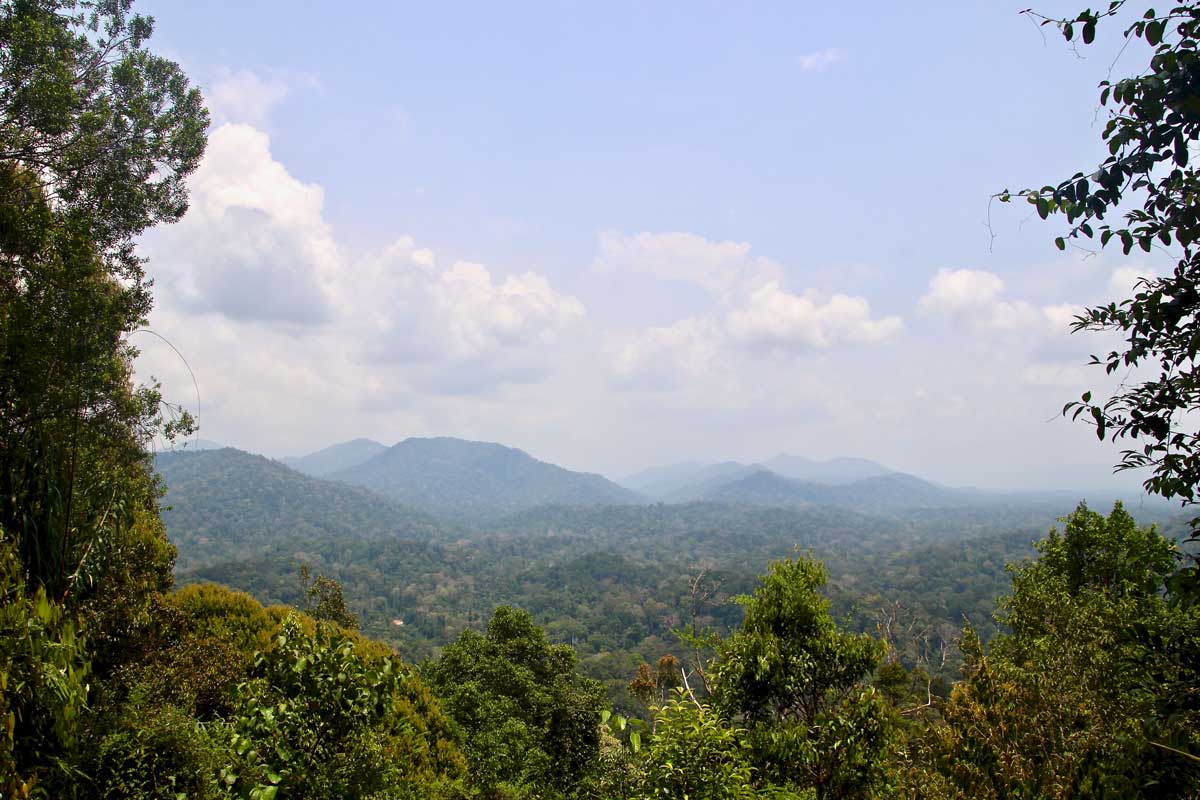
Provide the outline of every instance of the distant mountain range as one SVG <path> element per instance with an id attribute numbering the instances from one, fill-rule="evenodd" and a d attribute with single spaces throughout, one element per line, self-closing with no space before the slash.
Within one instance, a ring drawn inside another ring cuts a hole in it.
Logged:
<path id="1" fill-rule="evenodd" d="M 894 474 L 895 471 L 876 462 L 857 458 L 838 458 L 822 461 L 786 454 L 781 454 L 761 463 L 746 464 L 730 461 L 711 464 L 688 462 L 645 470 L 618 481 L 621 485 L 667 502 L 686 502 L 705 498 L 712 492 L 727 484 L 749 477 L 759 472 L 768 471 L 781 477 L 830 485 L 848 484 L 860 480 Z"/>
<path id="2" fill-rule="evenodd" d="M 305 542 L 317 536 L 359 539 L 447 540 L 496 528 L 509 530 L 521 520 L 586 510 L 634 513 L 634 507 L 656 504 L 706 504 L 748 514 L 747 507 L 800 510 L 841 515 L 851 513 L 912 519 L 945 518 L 963 530 L 984 525 L 999 511 L 1050 512 L 1049 519 L 1068 511 L 1082 496 L 1071 491 L 1003 492 L 947 487 L 861 459 L 814 461 L 794 456 L 778 456 L 761 463 L 678 464 L 647 470 L 624 480 L 624 487 L 595 474 L 570 471 L 503 445 L 450 438 L 410 438 L 390 447 L 365 438 L 346 442 L 283 463 L 231 448 L 165 451 L 155 458 L 167 488 L 164 517 L 172 540 L 178 545 L 181 570 L 232 552 L 256 552 L 273 545 Z M 1167 516 L 1172 510 L 1164 504 L 1128 498 L 1138 505 L 1140 515 Z M 1115 496 L 1086 496 L 1097 509 L 1110 505 Z"/>
<path id="3" fill-rule="evenodd" d="M 281 462 L 296 470 L 315 477 L 323 477 L 361 464 L 387 450 L 388 446 L 370 439 L 360 438 L 351 441 L 340 443 L 301 457 L 284 457 Z"/>
<path id="4" fill-rule="evenodd" d="M 1062 490 L 1030 491 L 998 491 L 944 486 L 866 459 L 844 458 L 818 461 L 792 455 L 779 455 L 760 463 L 723 462 L 710 464 L 688 462 L 649 469 L 623 479 L 621 484 L 665 503 L 712 502 L 726 504 L 789 508 L 823 506 L 876 514 L 903 514 L 916 510 L 1010 507 L 1043 508 L 1068 508 L 1085 496 L 1078 491 Z M 1121 493 L 1099 492 L 1085 495 L 1099 507 L 1108 506 Z M 1169 507 L 1161 501 L 1148 500 L 1154 514 L 1169 514 Z M 1136 495 L 1122 498 L 1145 505 Z"/>
<path id="5" fill-rule="evenodd" d="M 634 504 L 648 502 L 645 497 L 595 474 L 575 472 L 535 459 L 523 451 L 497 444 L 442 437 L 407 439 L 356 465 L 328 474 L 329 478 L 369 489 L 407 505 L 459 522 L 476 522 L 543 505 L 557 504 L 582 506 Z"/>
<path id="6" fill-rule="evenodd" d="M 208 450 L 158 453 L 154 462 L 167 487 L 163 516 L 170 537 L 179 549 L 178 565 L 181 570 L 235 552 L 245 555 L 274 544 L 304 542 L 320 535 L 353 538 L 393 537 L 403 539 L 427 540 L 441 532 L 435 519 L 364 489 L 312 478 L 270 459 L 231 448 Z"/>

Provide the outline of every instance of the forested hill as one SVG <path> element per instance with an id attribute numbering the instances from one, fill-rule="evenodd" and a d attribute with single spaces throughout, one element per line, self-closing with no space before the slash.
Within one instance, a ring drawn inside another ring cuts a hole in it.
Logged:
<path id="1" fill-rule="evenodd" d="M 439 532 L 439 524 L 429 516 L 357 487 L 312 478 L 270 459 L 231 448 L 190 452 L 167 452 L 156 455 L 155 464 L 167 487 L 163 515 L 170 537 L 179 549 L 178 568 L 185 569 L 203 562 L 251 553 L 271 544 L 305 541 L 314 537 L 428 539 Z"/>
<path id="2" fill-rule="evenodd" d="M 296 470 L 315 477 L 322 477 L 361 464 L 386 450 L 388 446 L 370 439 L 361 438 L 336 444 L 304 456 L 281 459 L 282 463 Z"/>
<path id="3" fill-rule="evenodd" d="M 533 458 L 523 451 L 497 444 L 442 438 L 408 438 L 359 465 L 330 474 L 329 478 L 365 487 L 403 503 L 449 519 L 468 522 L 490 519 L 545 504 L 559 504 L 584 506 L 640 503 L 646 499 L 596 474 L 574 472 Z"/>

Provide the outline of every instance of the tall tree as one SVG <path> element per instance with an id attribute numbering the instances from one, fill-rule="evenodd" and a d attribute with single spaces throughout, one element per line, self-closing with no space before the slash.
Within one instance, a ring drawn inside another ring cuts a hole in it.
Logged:
<path id="1" fill-rule="evenodd" d="M 443 700 L 444 707 L 462 728 L 472 781 L 490 796 L 545 797 L 570 796 L 595 765 L 600 750 L 599 707 L 605 693 L 601 684 L 576 673 L 576 655 L 568 645 L 551 645 L 526 612 L 504 606 L 496 609 L 484 635 L 468 630 L 444 651 L 428 672 L 429 683 Z"/>
<path id="2" fill-rule="evenodd" d="M 1168 641 L 1181 631 L 1200 631 L 1200 609 L 1171 605 L 1164 595 L 1165 581 L 1174 568 L 1174 545 L 1151 528 L 1140 528 L 1119 504 L 1106 518 L 1082 506 L 1066 519 L 1063 532 L 1054 531 L 1038 545 L 1039 557 L 1014 571 L 1012 595 L 1001 603 L 1000 619 L 1011 632 L 997 637 L 987 654 L 970 629 L 964 639 L 965 677 L 942 710 L 946 724 L 931 729 L 936 770 L 922 781 L 927 795 L 978 798 L 1027 797 L 1194 797 L 1200 786 L 1200 764 L 1188 756 L 1200 743 L 1194 679 L 1197 666 L 1176 660 L 1179 646 Z"/>
<path id="3" fill-rule="evenodd" d="M 719 645 L 710 678 L 719 709 L 746 729 L 745 739 L 760 780 L 799 791 L 813 789 L 819 798 L 868 797 L 882 785 L 887 777 L 886 754 L 891 742 L 890 715 L 882 698 L 862 682 L 883 657 L 883 645 L 869 636 L 839 631 L 829 612 L 829 602 L 818 593 L 826 578 L 822 564 L 802 557 L 775 561 L 752 595 L 740 598 L 746 614 L 741 628 Z"/>
<path id="4" fill-rule="evenodd" d="M 184 180 L 196 167 L 204 151 L 208 114 L 179 67 L 145 48 L 154 21 L 131 12 L 131 0 L 12 0 L 0 4 L 0 526 L 16 537 L 29 583 L 45 587 L 51 598 L 83 605 L 99 586 L 157 588 L 169 581 L 171 557 L 156 519 L 156 495 L 145 448 L 154 434 L 172 431 L 156 387 L 134 387 L 129 333 L 144 325 L 152 302 L 143 264 L 134 252 L 134 238 L 153 224 L 177 220 L 187 208 Z M 115 574 L 136 566 L 157 575 L 149 581 Z"/>

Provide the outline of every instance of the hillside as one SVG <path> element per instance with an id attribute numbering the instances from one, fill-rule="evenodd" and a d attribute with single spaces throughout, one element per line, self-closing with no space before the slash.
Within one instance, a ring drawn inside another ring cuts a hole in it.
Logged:
<path id="1" fill-rule="evenodd" d="M 821 461 L 793 455 L 779 454 L 763 462 L 746 464 L 734 461 L 714 463 L 686 462 L 650 468 L 621 479 L 619 483 L 623 486 L 667 502 L 687 502 L 707 497 L 712 491 L 728 483 L 748 477 L 764 469 L 784 478 L 830 485 L 841 485 L 865 479 L 897 474 L 892 470 L 878 462 L 857 458 L 837 458 Z"/>
<path id="2" fill-rule="evenodd" d="M 608 683 L 613 701 L 628 704 L 629 662 L 678 651 L 672 631 L 689 615 L 688 580 L 705 566 L 721 588 L 704 606 L 702 623 L 726 630 L 740 620 L 740 611 L 731 596 L 750 591 L 768 562 L 799 550 L 822 559 L 832 575 L 829 591 L 839 619 L 852 619 L 855 630 L 873 631 L 880 606 L 899 599 L 914 617 L 939 629 L 955 629 L 967 614 L 985 639 L 997 630 L 989 612 L 1009 583 L 1003 565 L 1031 555 L 1031 543 L 1055 514 L 998 517 L 971 531 L 931 519 L 903 522 L 822 507 L 792 509 L 695 503 L 691 504 L 585 508 L 557 506 L 526 510 L 496 522 L 482 535 L 465 541 L 423 542 L 319 539 L 277 544 L 249 558 L 235 556 L 180 575 L 183 582 L 215 581 L 249 591 L 265 603 L 303 601 L 295 575 L 300 563 L 339 580 L 365 631 L 396 646 L 409 659 L 430 656 L 468 627 L 481 625 L 497 604 L 513 603 L 531 611 L 556 641 L 573 643 L 586 672 Z"/>
<path id="3" fill-rule="evenodd" d="M 295 470 L 316 477 L 324 477 L 333 473 L 364 463 L 387 449 L 386 445 L 370 439 L 360 438 L 355 440 L 339 443 L 300 457 L 285 457 L 280 461 Z"/>
<path id="4" fill-rule="evenodd" d="M 637 503 L 645 501 L 641 495 L 617 485 L 596 474 L 574 472 L 533 458 L 523 451 L 500 445 L 443 437 L 407 439 L 359 465 L 331 474 L 330 478 L 370 489 L 405 504 L 453 520 L 472 522 L 495 518 L 525 509 L 547 504 L 582 506 Z"/>
<path id="5" fill-rule="evenodd" d="M 426 540 L 439 532 L 439 526 L 431 517 L 359 488 L 315 479 L 269 459 L 231 448 L 216 450 L 159 453 L 154 462 L 167 487 L 163 516 L 170 537 L 180 551 L 176 566 L 182 570 L 234 554 L 245 555 L 272 544 L 305 541 L 318 536 L 341 538 L 385 537 Z"/>

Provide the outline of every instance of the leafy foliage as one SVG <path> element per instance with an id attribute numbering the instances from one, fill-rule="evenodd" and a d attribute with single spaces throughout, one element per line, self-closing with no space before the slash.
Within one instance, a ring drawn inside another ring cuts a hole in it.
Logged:
<path id="1" fill-rule="evenodd" d="M 967 797 L 1040 796 L 1189 797 L 1200 783 L 1200 766 L 1177 753 L 1196 751 L 1196 692 L 1187 699 L 1173 696 L 1190 675 L 1194 685 L 1196 662 L 1163 643 L 1172 631 L 1197 630 L 1197 611 L 1172 605 L 1164 594 L 1165 580 L 1173 568 L 1173 546 L 1152 528 L 1139 528 L 1119 504 L 1106 519 L 1082 506 L 1067 519 L 1063 533 L 1053 532 L 1039 545 L 1040 557 L 1014 573 L 1012 596 L 1003 603 L 1001 617 L 1012 632 L 997 638 L 989 654 L 970 633 L 966 639 L 967 675 L 943 710 L 947 725 L 933 729 L 940 774 L 948 780 L 950 795 Z M 1164 704 L 1178 708 L 1182 699 L 1190 711 L 1163 714 Z"/>
<path id="2" fill-rule="evenodd" d="M 1185 418 L 1200 405 L 1197 365 L 1200 343 L 1197 313 L 1200 308 L 1200 215 L 1193 200 L 1200 189 L 1200 176 L 1188 150 L 1200 137 L 1200 3 L 1182 2 L 1161 13 L 1151 8 L 1123 30 L 1127 41 L 1142 40 L 1152 49 L 1148 67 L 1138 75 L 1100 83 L 1100 104 L 1109 110 L 1102 134 L 1110 155 L 1093 172 L 1079 172 L 1059 184 L 1017 193 L 1035 206 L 1041 218 L 1061 213 L 1072 227 L 1055 244 L 1064 250 L 1067 240 L 1097 239 L 1101 247 L 1118 244 L 1124 254 L 1163 248 L 1176 263 L 1172 274 L 1139 280 L 1133 297 L 1086 310 L 1075 322 L 1074 330 L 1115 331 L 1125 339 L 1123 348 L 1092 359 L 1109 373 L 1145 365 L 1154 376 L 1121 388 L 1107 400 L 1094 399 L 1089 391 L 1063 410 L 1094 424 L 1098 438 L 1132 439 L 1132 446 L 1123 452 L 1118 469 L 1150 468 L 1146 490 L 1188 503 L 1196 502 L 1196 476 L 1200 474 L 1200 435 Z M 1102 13 L 1086 10 L 1074 18 L 1043 19 L 1043 24 L 1055 24 L 1068 41 L 1093 42 L 1099 22 L 1120 15 L 1126 0 L 1113 0 Z M 1006 202 L 1013 196 L 1005 190 L 999 197 Z M 1119 223 L 1107 218 L 1121 214 Z"/>
<path id="3" fill-rule="evenodd" d="M 656 717 L 656 730 L 644 758 L 644 791 L 647 797 L 684 797 L 702 800 L 748 800 L 752 798 L 774 798 L 785 800 L 816 797 L 812 790 L 796 793 L 774 786 L 758 787 L 752 765 L 753 755 L 745 743 L 745 731 L 731 727 L 708 706 L 694 704 L 683 696 L 677 696 L 661 708 Z"/>
<path id="4" fill-rule="evenodd" d="M 500 606 L 489 622 L 485 636 L 467 630 L 428 668 L 427 679 L 461 729 L 472 781 L 486 793 L 513 797 L 566 795 L 595 767 L 599 752 L 599 706 L 604 692 L 599 683 L 576 674 L 576 656 L 569 646 L 551 645 L 526 612 Z"/>
<path id="5" fill-rule="evenodd" d="M 424 797 L 432 785 L 454 779 L 464 768 L 448 723 L 426 691 L 395 658 L 366 659 L 357 653 L 354 642 L 327 625 L 318 626 L 315 636 L 305 633 L 296 619 L 290 617 L 282 624 L 272 649 L 257 657 L 254 680 L 240 686 L 231 739 L 238 761 L 222 770 L 222 781 L 242 795 L 270 800 L 278 793 L 285 797 L 314 798 L 384 796 Z"/>
<path id="6" fill-rule="evenodd" d="M 150 301 L 140 262 L 133 253 L 133 239 L 151 225 L 178 220 L 187 210 L 186 179 L 198 165 L 204 151 L 209 118 L 199 91 L 191 87 L 179 66 L 144 47 L 153 32 L 153 19 L 131 13 L 132 0 L 20 0 L 3 5 L 0 21 L 0 161 L 15 166 L 53 196 L 59 214 L 87 221 L 87 236 L 101 256 L 108 274 L 119 276 L 144 309 Z"/>
<path id="7" fill-rule="evenodd" d="M 774 562 L 753 594 L 739 599 L 747 612 L 739 630 L 718 645 L 710 680 L 719 708 L 747 726 L 746 741 L 757 769 L 770 782 L 798 789 L 813 789 L 818 797 L 865 797 L 884 782 L 890 731 L 886 703 L 862 683 L 883 656 L 882 644 L 869 636 L 839 631 L 829 613 L 829 603 L 816 592 L 826 579 L 821 565 L 805 558 L 787 559 Z"/>
<path id="8" fill-rule="evenodd" d="M 76 745 L 79 722 L 86 706 L 88 666 L 87 651 L 73 624 L 60 605 L 53 602 L 42 588 L 27 592 L 15 543 L 0 531 L 0 795 L 20 799 L 39 789 L 39 784 L 64 785 L 72 779 L 69 759 Z"/>

